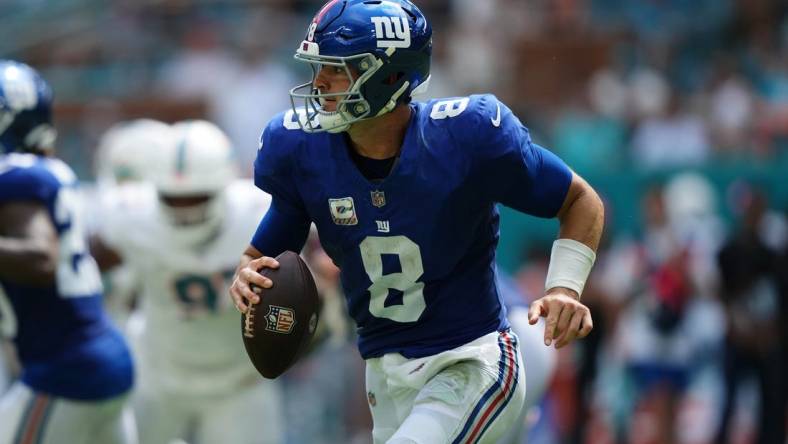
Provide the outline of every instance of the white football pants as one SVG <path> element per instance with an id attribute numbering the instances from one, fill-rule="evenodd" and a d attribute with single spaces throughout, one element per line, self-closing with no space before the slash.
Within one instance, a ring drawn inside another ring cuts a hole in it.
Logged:
<path id="1" fill-rule="evenodd" d="M 133 414 L 130 409 L 124 407 L 127 400 L 127 394 L 102 401 L 79 401 L 55 397 L 46 394 L 34 392 L 31 388 L 20 382 L 15 382 L 8 391 L 0 399 L 0 444 L 136 444 L 137 440 Z"/>
<path id="2" fill-rule="evenodd" d="M 525 379 L 516 335 L 509 331 L 491 333 L 460 347 L 431 356 L 409 360 L 396 352 L 367 360 L 366 377 L 369 404 L 373 419 L 373 439 L 375 444 L 385 443 L 394 444 L 493 443 L 519 419 L 525 396 Z"/>
<path id="3" fill-rule="evenodd" d="M 140 387 L 134 397 L 133 403 L 138 425 L 141 444 L 167 444 L 178 439 L 187 441 L 191 444 L 215 444 L 219 443 L 246 444 L 279 444 L 283 442 L 282 402 L 280 388 L 276 382 L 260 379 L 259 382 L 240 388 L 236 392 L 223 395 L 196 395 L 147 390 L 144 386 Z"/>

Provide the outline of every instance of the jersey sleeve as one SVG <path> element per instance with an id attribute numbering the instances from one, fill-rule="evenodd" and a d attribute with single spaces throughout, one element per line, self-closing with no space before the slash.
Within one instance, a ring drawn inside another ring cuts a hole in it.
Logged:
<path id="1" fill-rule="evenodd" d="M 271 206 L 259 225 L 251 243 L 258 250 L 269 256 L 275 256 L 286 250 L 299 252 L 304 245 L 311 221 L 295 182 L 294 157 L 295 146 L 297 142 L 283 125 L 284 114 L 278 114 L 268 125 L 261 136 L 260 145 L 254 167 L 254 182 L 257 187 L 270 194 L 272 199 Z"/>
<path id="2" fill-rule="evenodd" d="M 38 201 L 51 206 L 61 186 L 61 184 L 53 174 L 41 166 L 34 165 L 27 167 L 17 167 L 0 173 L 0 203 L 29 200 Z"/>
<path id="3" fill-rule="evenodd" d="M 556 155 L 532 141 L 528 130 L 512 112 L 493 95 L 483 95 L 478 100 L 478 105 L 472 110 L 475 118 L 474 134 L 469 136 L 469 140 L 475 140 L 474 161 L 480 188 L 489 199 L 530 215 L 548 218 L 555 217 L 562 205 L 568 191 L 572 178 L 572 170 Z"/>
<path id="4" fill-rule="evenodd" d="M 294 168 L 294 150 L 298 141 L 288 136 L 287 130 L 283 127 L 283 115 L 279 113 L 268 125 L 261 136 L 260 144 L 254 166 L 254 182 L 257 187 L 268 193 L 279 202 L 280 209 L 297 217 L 307 217 L 306 210 L 295 183 Z"/>
<path id="5" fill-rule="evenodd" d="M 269 209 L 261 221 L 251 241 L 251 245 L 264 254 L 268 256 L 274 257 L 285 251 L 300 252 L 305 244 L 309 231 L 311 221 L 294 219 L 286 210 L 279 209 L 281 202 L 276 198 L 274 198 Z"/>

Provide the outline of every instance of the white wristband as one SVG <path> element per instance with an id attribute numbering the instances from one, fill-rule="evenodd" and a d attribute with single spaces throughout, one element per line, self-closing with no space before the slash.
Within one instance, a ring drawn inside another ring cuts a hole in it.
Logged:
<path id="1" fill-rule="evenodd" d="M 551 253 L 551 257 L 545 284 L 545 291 L 549 290 L 556 287 L 563 287 L 575 290 L 580 297 L 596 257 L 595 252 L 590 248 L 584 244 L 571 239 L 557 239 L 553 244 Z"/>

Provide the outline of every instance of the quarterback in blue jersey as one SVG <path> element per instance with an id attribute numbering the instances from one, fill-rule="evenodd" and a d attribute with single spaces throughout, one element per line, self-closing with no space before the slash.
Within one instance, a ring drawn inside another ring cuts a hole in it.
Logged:
<path id="1" fill-rule="evenodd" d="M 0 59 L 0 312 L 0 333 L 12 338 L 22 369 L 20 378 L 0 399 L 0 444 L 21 443 L 134 443 L 133 418 L 124 417 L 125 400 L 133 382 L 133 366 L 126 342 L 111 324 L 102 307 L 102 287 L 97 266 L 87 250 L 80 214 L 75 175 L 66 164 L 51 155 L 56 133 L 51 122 L 51 89 L 30 66 Z"/>
<path id="2" fill-rule="evenodd" d="M 255 168 L 255 184 L 272 195 L 272 205 L 242 257 L 230 294 L 242 313 L 275 284 L 257 272 L 262 268 L 279 266 L 273 258 L 284 250 L 301 251 L 311 223 L 316 225 L 323 248 L 341 270 L 341 279 L 350 313 L 358 327 L 360 353 L 367 363 L 366 381 L 375 443 L 448 443 L 493 442 L 515 423 L 523 406 L 525 383 L 516 335 L 511 332 L 496 282 L 495 251 L 499 235 L 499 203 L 539 217 L 558 217 L 562 226 L 554 246 L 544 296 L 530 305 L 529 323 L 546 316 L 545 345 L 562 346 L 591 332 L 591 312 L 578 300 L 594 260 L 603 220 L 603 205 L 593 189 L 550 152 L 532 142 L 527 130 L 505 105 L 489 94 L 412 103 L 411 96 L 425 90 L 429 79 L 432 31 L 426 17 L 408 0 L 333 0 L 324 5 L 310 24 L 294 56 L 313 67 L 313 80 L 291 90 L 293 109 L 274 118 L 263 133 Z M 257 294 L 249 284 L 263 288 Z"/>

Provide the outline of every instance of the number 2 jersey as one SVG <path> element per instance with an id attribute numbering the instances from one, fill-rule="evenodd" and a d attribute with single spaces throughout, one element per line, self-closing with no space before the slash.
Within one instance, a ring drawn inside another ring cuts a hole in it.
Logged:
<path id="1" fill-rule="evenodd" d="M 81 212 L 76 186 L 77 180 L 72 170 L 60 160 L 28 154 L 14 154 L 0 155 L 0 205 L 15 202 L 37 202 L 45 206 L 58 235 L 59 251 L 55 284 L 47 286 L 31 286 L 0 279 L 0 330 L 12 336 L 22 367 L 21 380 L 34 390 L 66 398 L 84 400 L 101 400 L 124 393 L 133 385 L 133 367 L 127 344 L 103 311 L 101 281 L 95 262 L 86 249 L 86 240 L 80 218 Z"/>
<path id="2" fill-rule="evenodd" d="M 251 243 L 267 256 L 275 256 L 285 249 L 299 251 L 311 220 L 317 225 L 322 246 L 341 270 L 341 279 L 351 314 L 358 326 L 360 352 L 365 359 L 394 351 L 410 358 L 427 356 L 460 346 L 493 331 L 508 328 L 505 308 L 496 285 L 495 252 L 499 236 L 499 215 L 497 202 L 534 216 L 554 217 L 562 205 L 573 176 L 568 167 L 552 153 L 531 141 L 528 131 L 505 105 L 490 94 L 410 104 L 411 115 L 399 157 L 387 178 L 378 183 L 367 180 L 352 161 L 345 134 L 304 133 L 295 119 L 304 117 L 290 110 L 274 118 L 265 129 L 255 166 L 255 184 L 272 195 L 272 205 Z"/>
<path id="3" fill-rule="evenodd" d="M 139 282 L 141 318 L 145 323 L 138 335 L 130 334 L 141 365 L 141 379 L 147 386 L 177 392 L 203 395 L 220 394 L 237 391 L 239 386 L 260 380 L 259 376 L 249 363 L 240 336 L 240 317 L 227 295 L 240 254 L 247 247 L 249 237 L 269 206 L 270 197 L 256 188 L 250 181 L 234 181 L 225 191 L 223 223 L 212 240 L 204 245 L 194 249 L 177 244 L 170 238 L 173 228 L 161 213 L 155 189 L 145 183 L 119 186 L 104 193 L 101 223 L 98 232 L 103 241 L 120 254 Z"/>

